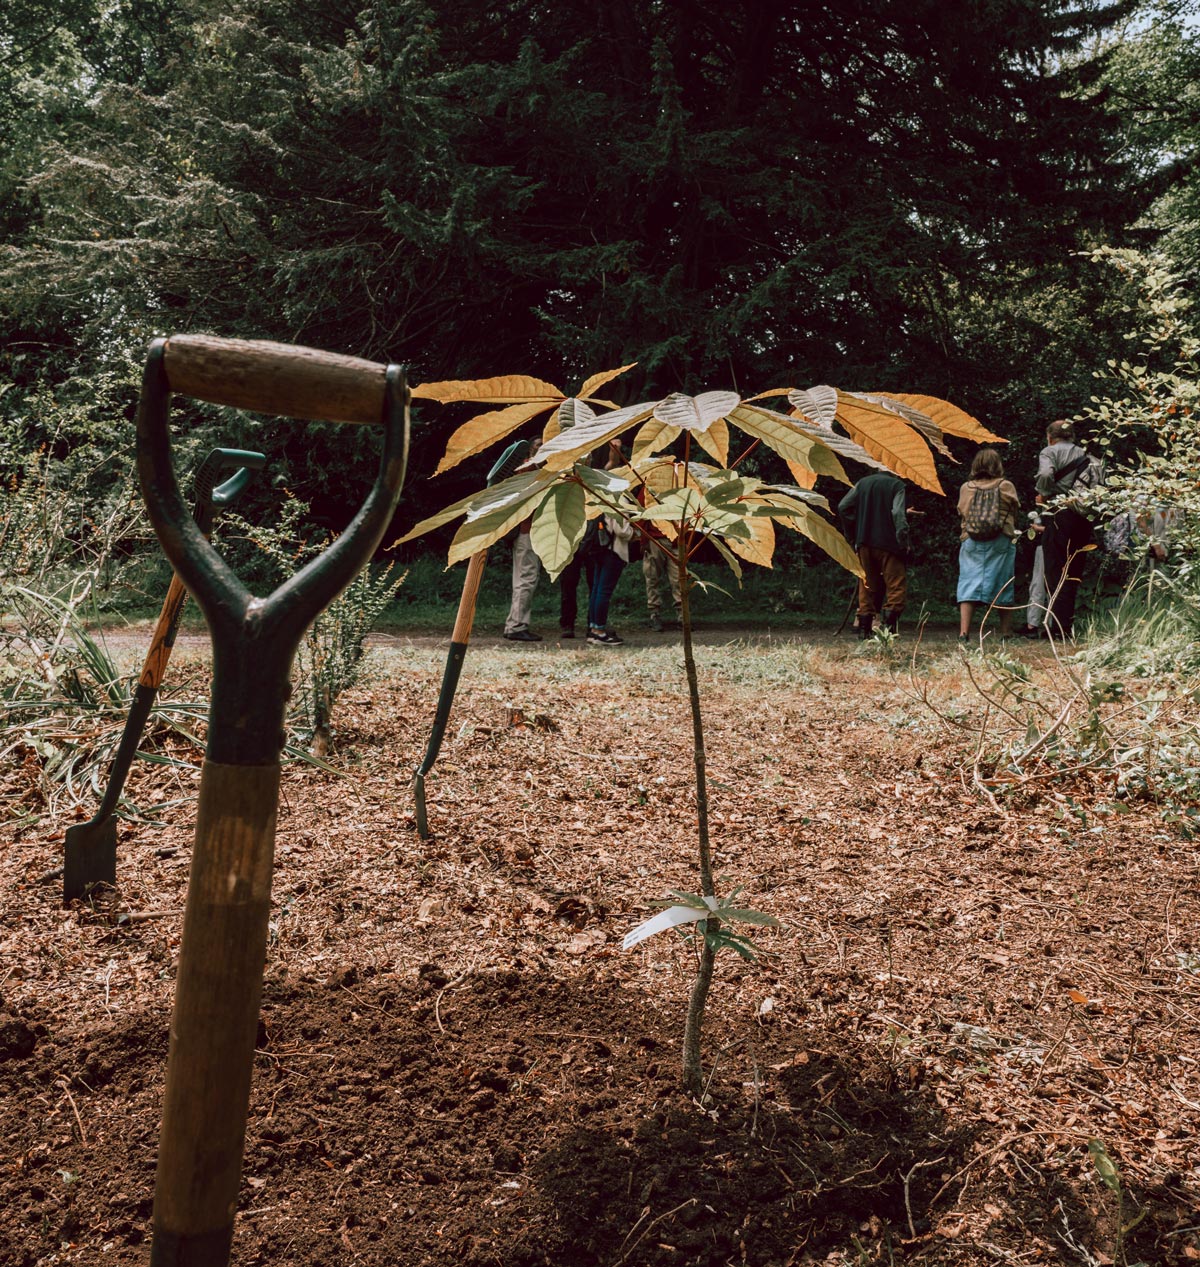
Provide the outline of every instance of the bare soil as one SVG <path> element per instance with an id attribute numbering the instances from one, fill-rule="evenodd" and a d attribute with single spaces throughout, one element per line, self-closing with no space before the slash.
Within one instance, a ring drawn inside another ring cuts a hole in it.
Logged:
<path id="1" fill-rule="evenodd" d="M 234 1253 L 236 1264 L 703 1265 L 1193 1262 L 1200 1257 L 1200 879 L 1194 847 L 1169 832 L 1150 803 L 1083 829 L 1062 808 L 1112 797 L 1101 776 L 990 807 L 961 775 L 971 751 L 918 706 L 901 679 L 826 640 L 820 656 L 797 646 L 794 675 L 771 683 L 740 681 L 726 658 L 704 673 L 714 844 L 724 885 L 782 920 L 753 964 L 723 955 L 706 1025 L 709 1098 L 698 1104 L 678 1091 L 679 1045 L 693 952 L 672 934 L 623 953 L 620 940 L 670 888 L 694 888 L 690 725 L 675 658 L 643 651 L 636 673 L 608 649 L 501 647 L 463 679 L 447 744 L 428 787 L 434 841 L 416 839 L 408 780 L 425 742 L 440 673 L 437 650 L 406 642 L 379 656 L 375 677 L 339 703 L 335 775 L 295 763 L 284 770 L 266 983 Z M 195 802 L 185 800 L 154 823 L 121 825 L 118 888 L 63 911 L 56 878 L 66 823 L 44 821 L 5 841 L 0 861 L 0 1264 L 147 1263 L 159 1111 Z M 129 791 L 143 809 L 195 792 L 196 774 L 138 762 Z M 21 756 L 2 775 L 7 801 L 38 803 L 38 764 Z M 1120 1168 L 1119 1192 L 1103 1184 L 1089 1140 Z"/>

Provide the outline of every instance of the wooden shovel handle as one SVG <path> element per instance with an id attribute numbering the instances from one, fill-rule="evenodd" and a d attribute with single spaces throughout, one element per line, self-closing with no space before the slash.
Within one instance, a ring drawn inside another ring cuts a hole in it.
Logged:
<path id="1" fill-rule="evenodd" d="M 385 390 L 386 365 L 300 346 L 263 341 L 249 341 L 202 335 L 173 335 L 165 341 L 164 364 L 170 391 L 203 401 L 271 414 L 311 420 L 370 424 L 381 422 Z"/>
<path id="2" fill-rule="evenodd" d="M 206 761 L 203 767 L 198 814 L 173 1013 L 155 1200 L 152 1267 L 196 1267 L 227 1263 L 238 1191 L 268 929 L 280 766 L 230 766 Z"/>

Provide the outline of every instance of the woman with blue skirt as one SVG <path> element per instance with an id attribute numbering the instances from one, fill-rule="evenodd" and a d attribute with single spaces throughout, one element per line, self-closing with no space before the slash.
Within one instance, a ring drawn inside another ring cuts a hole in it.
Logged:
<path id="1" fill-rule="evenodd" d="M 961 488 L 958 507 L 962 523 L 957 598 L 960 609 L 960 642 L 968 641 L 974 609 L 977 604 L 1000 607 L 1001 638 L 1011 636 L 1014 589 L 1016 521 L 1020 506 L 1016 488 L 1004 475 L 1001 458 L 994 449 L 981 449 L 975 455 L 968 480 Z"/>

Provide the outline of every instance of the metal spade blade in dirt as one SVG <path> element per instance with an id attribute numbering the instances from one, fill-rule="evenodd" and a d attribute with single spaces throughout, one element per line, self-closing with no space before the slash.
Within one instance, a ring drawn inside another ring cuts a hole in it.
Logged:
<path id="1" fill-rule="evenodd" d="M 93 819 L 66 829 L 63 874 L 63 904 L 82 897 L 93 884 L 116 884 L 116 810 L 127 777 L 171 655 L 188 592 L 181 581 L 173 574 L 132 701 L 102 801 Z M 216 511 L 232 504 L 244 489 L 253 470 L 261 469 L 266 460 L 262 453 L 216 447 L 205 457 L 194 477 L 194 519 L 207 537 Z M 230 478 L 214 488 L 219 471 L 232 467 L 238 468 Z"/>
<path id="2" fill-rule="evenodd" d="M 443 740 L 472 629 L 477 597 L 487 558 L 487 549 L 470 556 L 443 676 L 430 737 L 424 757 L 414 772 L 413 787 L 418 835 L 423 841 L 431 837 L 426 810 L 425 778 L 435 763 Z M 486 483 L 489 487 L 501 482 L 516 471 L 528 454 L 531 442 L 519 439 L 507 447 L 489 472 Z"/>

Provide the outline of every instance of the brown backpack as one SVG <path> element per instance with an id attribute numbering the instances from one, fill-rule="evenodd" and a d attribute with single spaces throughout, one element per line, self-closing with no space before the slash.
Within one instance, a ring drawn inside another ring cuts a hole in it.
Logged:
<path id="1" fill-rule="evenodd" d="M 969 538 L 978 541 L 987 541 L 999 537 L 1003 530 L 1004 515 L 1000 492 L 1000 482 L 998 481 L 990 487 L 974 487 L 964 518 L 964 528 Z"/>

